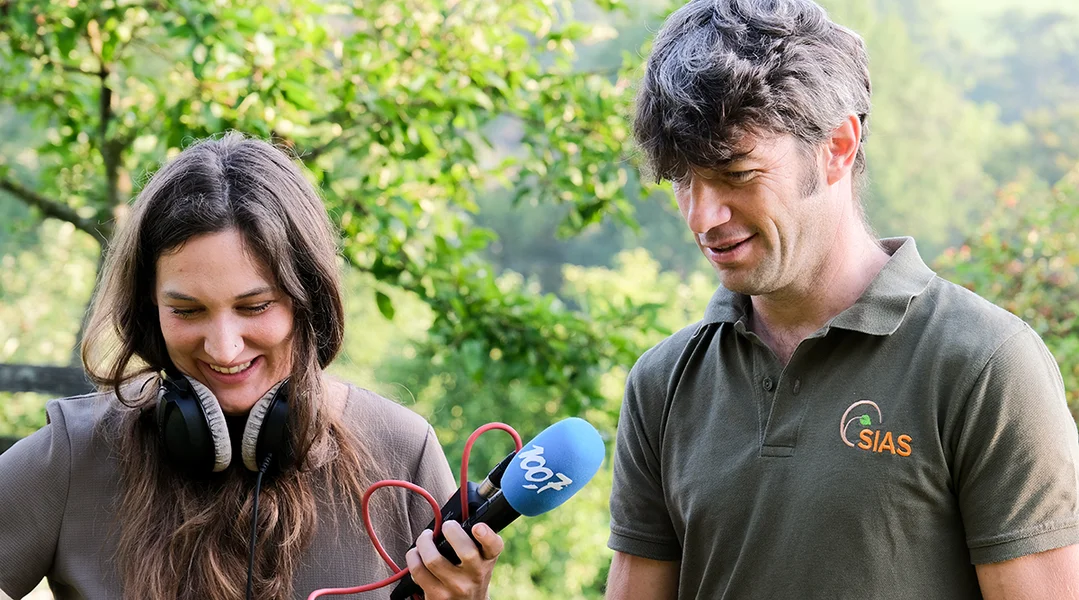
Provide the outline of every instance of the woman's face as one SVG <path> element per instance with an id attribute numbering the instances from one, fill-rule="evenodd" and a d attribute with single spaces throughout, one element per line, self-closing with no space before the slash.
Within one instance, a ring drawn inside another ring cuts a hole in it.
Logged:
<path id="1" fill-rule="evenodd" d="M 262 265 L 247 250 L 242 235 L 233 228 L 221 232 L 196 236 L 186 241 L 178 250 L 161 256 L 157 261 L 155 296 L 160 325 L 169 356 L 179 370 L 204 384 L 213 392 L 225 414 L 245 414 L 264 393 L 290 373 L 293 312 L 290 298 L 280 290 Z"/>

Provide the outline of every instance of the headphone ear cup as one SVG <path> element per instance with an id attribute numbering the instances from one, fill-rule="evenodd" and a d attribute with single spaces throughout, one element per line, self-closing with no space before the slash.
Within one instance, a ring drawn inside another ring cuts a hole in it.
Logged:
<path id="1" fill-rule="evenodd" d="M 179 468 L 194 473 L 219 472 L 227 468 L 231 461 L 232 451 L 226 423 L 219 404 L 209 389 L 197 381 L 184 376 L 174 378 L 164 377 L 160 388 L 157 415 L 158 430 L 166 458 Z"/>
<path id="2" fill-rule="evenodd" d="M 245 428 L 241 445 L 244 465 L 249 470 L 257 472 L 263 459 L 269 454 L 273 453 L 273 464 L 280 466 L 291 463 L 292 457 L 288 426 L 288 382 L 285 380 L 272 387 L 251 409 Z"/>

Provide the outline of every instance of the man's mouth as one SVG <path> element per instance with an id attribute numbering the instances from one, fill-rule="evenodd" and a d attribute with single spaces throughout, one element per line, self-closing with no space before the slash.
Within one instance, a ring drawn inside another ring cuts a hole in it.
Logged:
<path id="1" fill-rule="evenodd" d="M 739 240 L 725 242 L 720 245 L 715 245 L 709 244 L 707 247 L 714 252 L 719 253 L 723 253 L 731 251 L 740 246 L 754 237 L 750 236 Z"/>

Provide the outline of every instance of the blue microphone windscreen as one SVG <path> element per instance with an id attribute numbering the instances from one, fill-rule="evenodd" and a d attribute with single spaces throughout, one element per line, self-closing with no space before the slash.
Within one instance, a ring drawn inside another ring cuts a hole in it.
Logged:
<path id="1" fill-rule="evenodd" d="M 514 457 L 502 478 L 501 487 L 504 496 L 512 508 L 522 515 L 535 516 L 553 509 L 562 504 L 589 482 L 598 470 L 605 456 L 605 446 L 599 434 L 593 426 L 583 419 L 572 417 L 551 425 L 524 446 Z"/>

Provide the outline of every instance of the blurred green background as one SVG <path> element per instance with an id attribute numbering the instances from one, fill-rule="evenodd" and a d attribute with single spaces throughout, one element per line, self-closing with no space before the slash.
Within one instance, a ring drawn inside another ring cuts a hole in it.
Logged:
<path id="1" fill-rule="evenodd" d="M 674 4 L 657 0 L 375 0 L 353 3 L 326 1 L 0 0 L 0 364 L 70 365 L 104 245 L 129 202 L 159 163 L 196 139 L 233 129 L 272 139 L 301 157 L 341 231 L 349 320 L 346 350 L 331 371 L 407 405 L 431 420 L 454 465 L 471 430 L 492 419 L 512 424 L 526 439 L 563 416 L 582 415 L 612 440 L 626 372 L 640 353 L 669 333 L 697 320 L 717 283 L 678 217 L 668 188 L 639 181 L 628 126 L 636 80 L 651 37 Z M 1079 4 L 1062 0 L 827 0 L 833 18 L 863 34 L 870 50 L 874 92 L 868 153 L 871 182 L 865 204 L 880 236 L 914 235 L 923 256 L 944 277 L 963 284 L 1025 319 L 1042 335 L 1060 363 L 1074 415 L 1079 413 Z M 601 598 L 611 553 L 606 549 L 609 460 L 593 483 L 559 511 L 511 525 L 490 594 L 496 598 Z M 44 424 L 44 394 L 0 393 L 0 436 L 24 436 Z M 476 446 L 472 479 L 478 479 L 510 446 L 494 433 Z"/>

